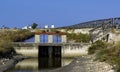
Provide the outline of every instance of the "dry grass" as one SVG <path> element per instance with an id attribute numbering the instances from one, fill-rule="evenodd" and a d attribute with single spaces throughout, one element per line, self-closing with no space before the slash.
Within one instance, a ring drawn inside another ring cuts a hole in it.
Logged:
<path id="1" fill-rule="evenodd" d="M 0 57 L 4 57 L 9 56 L 13 51 L 14 53 L 14 50 L 11 44 L 11 42 L 21 41 L 25 41 L 24 40 L 29 38 L 34 35 L 32 34 L 34 33 L 29 32 L 31 31 L 25 30 L 18 30 L 16 31 L 4 31 L 0 32 Z"/>

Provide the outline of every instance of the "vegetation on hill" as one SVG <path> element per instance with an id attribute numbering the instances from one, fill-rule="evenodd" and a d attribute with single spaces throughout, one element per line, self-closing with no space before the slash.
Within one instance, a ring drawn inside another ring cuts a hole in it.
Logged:
<path id="1" fill-rule="evenodd" d="M 97 41 L 91 45 L 91 46 L 88 50 L 88 54 L 92 54 L 96 53 L 101 50 L 105 49 L 107 47 L 106 43 L 100 40 Z"/>
<path id="2" fill-rule="evenodd" d="M 0 58 L 3 57 L 10 57 L 11 54 L 15 53 L 15 52 L 11 44 L 11 42 L 21 41 L 25 41 L 24 40 L 29 38 L 34 35 L 32 34 L 34 33 L 29 32 L 31 31 L 25 30 L 17 30 L 15 31 L 1 31 L 0 34 L 1 32 L 0 37 Z"/>
<path id="3" fill-rule="evenodd" d="M 110 44 L 100 41 L 96 41 L 98 42 L 93 43 L 89 49 L 89 54 L 95 54 L 96 56 L 95 60 L 100 60 L 98 61 L 104 62 L 104 61 L 108 63 L 113 66 L 116 71 L 119 72 L 120 72 L 120 47 L 119 43 L 117 43 L 113 45 L 114 44 Z"/>
<path id="4" fill-rule="evenodd" d="M 77 42 L 85 42 L 86 43 L 90 41 L 90 37 L 89 34 L 85 34 L 79 33 L 78 34 L 74 33 L 67 33 L 67 40 Z"/>

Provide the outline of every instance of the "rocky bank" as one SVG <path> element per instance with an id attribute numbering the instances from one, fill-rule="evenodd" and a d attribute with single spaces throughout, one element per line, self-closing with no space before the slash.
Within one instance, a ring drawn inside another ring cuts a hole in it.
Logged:
<path id="1" fill-rule="evenodd" d="M 116 72 L 111 68 L 113 67 L 108 64 L 104 62 L 94 61 L 93 59 L 95 58 L 92 56 L 87 55 L 89 56 L 83 56 L 76 58 L 73 62 L 68 65 L 61 68 L 59 68 L 54 70 L 48 71 L 51 72 Z"/>
<path id="2" fill-rule="evenodd" d="M 15 56 L 11 59 L 6 58 L 2 59 L 0 59 L 0 72 L 3 72 L 9 69 L 15 65 L 17 63 L 22 60 L 26 58 L 26 57 L 18 55 L 16 56 Z"/>

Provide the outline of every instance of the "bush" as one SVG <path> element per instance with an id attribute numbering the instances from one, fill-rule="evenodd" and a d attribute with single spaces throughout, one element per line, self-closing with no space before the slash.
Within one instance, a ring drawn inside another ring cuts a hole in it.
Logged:
<path id="1" fill-rule="evenodd" d="M 100 40 L 97 41 L 91 45 L 91 46 L 88 50 L 88 54 L 93 54 L 97 52 L 98 51 L 105 49 L 107 47 L 105 43 L 106 42 L 104 42 Z"/>
<path id="2" fill-rule="evenodd" d="M 101 41 L 95 43 L 89 49 L 89 54 L 93 54 L 93 53 L 96 53 L 96 59 L 95 60 L 98 60 L 103 62 L 104 61 L 110 64 L 111 65 L 116 67 L 113 68 L 118 72 L 120 72 L 120 45 L 119 45 L 120 43 L 115 44 L 114 46 L 111 46 L 111 45 L 109 46 L 109 44 L 105 44 L 104 42 L 101 42 Z M 109 48 L 108 48 L 109 47 Z"/>
<path id="3" fill-rule="evenodd" d="M 76 42 L 81 42 L 88 43 L 90 40 L 90 36 L 87 34 L 77 33 L 79 34 L 73 33 L 68 33 L 67 36 L 68 40 L 72 40 L 70 41 L 74 40 Z"/>
<path id="4" fill-rule="evenodd" d="M 10 53 L 15 53 L 15 52 L 11 44 L 11 42 L 21 41 L 25 41 L 24 40 L 29 38 L 33 36 L 35 34 L 30 32 L 31 31 L 25 30 L 18 30 L 16 31 L 7 31 L 1 32 L 0 37 L 0 57 L 4 57 L 9 56 L 12 54 Z"/>

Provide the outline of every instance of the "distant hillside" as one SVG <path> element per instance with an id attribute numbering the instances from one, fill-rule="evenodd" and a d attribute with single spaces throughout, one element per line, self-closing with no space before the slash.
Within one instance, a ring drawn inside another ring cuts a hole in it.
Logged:
<path id="1" fill-rule="evenodd" d="M 90 21 L 81 23 L 68 26 L 58 27 L 61 28 L 73 28 L 77 29 L 82 28 L 93 28 L 98 27 L 103 25 L 108 24 L 111 26 L 120 26 L 120 17 L 116 17 L 118 18 L 113 18 L 103 19 Z"/>

